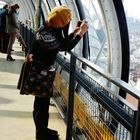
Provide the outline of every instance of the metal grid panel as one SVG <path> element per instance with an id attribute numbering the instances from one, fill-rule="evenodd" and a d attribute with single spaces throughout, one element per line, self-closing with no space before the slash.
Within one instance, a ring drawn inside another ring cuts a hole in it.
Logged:
<path id="1" fill-rule="evenodd" d="M 92 75 L 86 74 L 83 69 L 81 72 L 81 69 L 77 69 L 77 71 L 75 77 L 77 81 L 76 82 L 79 86 L 78 92 L 75 92 L 74 103 L 74 110 L 73 117 L 74 115 L 73 128 L 73 133 L 78 139 L 85 140 L 130 140 L 132 136 L 132 124 L 128 124 L 133 121 L 134 113 L 133 107 L 131 108 L 130 104 L 119 96 L 120 95 L 115 94 L 114 91 L 98 82 L 96 80 Z M 68 92 L 69 87 L 67 79 L 68 80 L 69 78 L 65 75 L 69 75 L 69 72 L 64 71 L 66 72 L 61 74 L 57 73 L 56 78 L 54 84 L 57 91 L 54 95 L 55 98 L 65 116 L 66 116 L 68 104 L 68 96 L 69 90 Z M 113 105 L 114 105 L 122 111 L 125 115 L 120 114 L 119 115 L 118 110 L 113 110 Z M 112 101 L 110 102 L 114 104 L 109 104 L 106 106 L 104 102 L 110 103 L 107 101 Z M 114 114 L 119 116 L 121 119 L 119 120 Z M 125 116 L 128 117 L 125 121 Z M 112 110 L 114 111 L 112 114 Z"/>
<path id="2" fill-rule="evenodd" d="M 87 91 L 82 88 L 81 87 L 80 97 L 79 95 L 80 101 L 78 102 L 76 99 L 75 102 L 79 103 L 79 107 L 80 108 L 75 108 L 75 111 L 73 112 L 77 112 L 77 118 L 75 117 L 77 120 L 75 120 L 76 124 L 79 129 L 80 133 L 85 135 L 85 139 L 98 140 L 130 140 L 131 138 L 131 133 L 122 125 L 98 102 L 94 98 L 89 95 Z M 115 120 L 115 122 L 119 124 L 118 127 L 114 126 L 112 121 L 110 120 Z M 116 131 L 114 132 L 113 133 L 111 127 L 115 127 Z M 80 104 L 81 104 L 81 100 L 85 106 L 83 108 Z"/>
<path id="3" fill-rule="evenodd" d="M 93 98 L 82 86 L 78 95 L 75 91 L 74 106 L 74 131 L 77 136 L 79 139 L 92 140 L 130 140 L 131 138 L 131 132 L 130 132 L 117 120 L 95 99 L 97 98 Z M 66 112 L 68 100 L 68 87 L 67 82 L 63 79 L 61 75 L 57 74 L 56 77 L 55 83 L 54 84 L 59 93 L 56 92 L 55 94 L 55 98 L 57 98 L 57 103 L 59 103 L 59 106 L 65 115 Z M 130 109 L 131 115 L 133 111 L 128 106 L 126 107 Z M 114 126 L 114 122 L 119 124 L 116 126 Z M 111 128 L 115 129 L 117 131 L 113 132 Z M 98 83 L 97 86 L 99 86 Z M 124 109 L 126 108 L 125 106 Z"/>

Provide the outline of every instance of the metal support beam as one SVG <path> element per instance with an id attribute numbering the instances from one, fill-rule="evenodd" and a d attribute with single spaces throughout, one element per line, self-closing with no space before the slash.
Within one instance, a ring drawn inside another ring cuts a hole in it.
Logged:
<path id="1" fill-rule="evenodd" d="M 39 0 L 38 11 L 38 29 L 40 27 L 41 21 L 41 10 L 42 0 Z"/>
<path id="2" fill-rule="evenodd" d="M 135 123 L 136 121 L 135 125 L 134 134 L 134 140 L 139 140 L 140 138 L 140 100 L 139 98 L 138 105 L 138 112 L 136 114 L 136 118 Z"/>
<path id="3" fill-rule="evenodd" d="M 73 119 L 73 115 L 74 101 L 74 94 L 75 80 L 75 71 L 76 63 L 76 59 L 73 54 L 72 56 L 71 54 L 70 72 L 70 76 L 69 85 L 69 97 L 68 104 L 67 119 L 67 129 L 66 136 L 66 140 L 72 140 L 72 133 Z"/>

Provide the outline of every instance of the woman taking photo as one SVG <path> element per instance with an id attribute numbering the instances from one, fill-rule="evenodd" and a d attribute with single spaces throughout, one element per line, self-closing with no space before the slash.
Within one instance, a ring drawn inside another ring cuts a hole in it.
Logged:
<path id="1" fill-rule="evenodd" d="M 45 69 L 52 72 L 54 69 L 53 65 L 54 65 L 56 58 L 57 55 L 59 51 L 71 51 L 77 44 L 83 36 L 87 31 L 88 29 L 88 25 L 86 21 L 85 20 L 78 22 L 73 31 L 69 34 L 68 35 L 69 25 L 72 18 L 71 10 L 66 5 L 62 5 L 54 8 L 52 10 L 48 15 L 48 18 L 41 27 L 35 34 L 31 47 L 27 55 L 27 58 L 28 62 L 39 62 L 44 65 Z M 35 94 L 36 91 L 32 93 L 35 97 L 34 104 L 33 117 L 36 129 L 36 140 L 56 140 L 58 139 L 58 135 L 57 131 L 49 129 L 48 127 L 49 115 L 49 111 L 50 97 L 52 97 L 53 91 L 53 79 L 50 84 L 50 86 L 49 90 L 48 90 Z M 35 85 L 32 85 L 33 88 L 37 90 L 38 89 L 42 89 L 40 84 L 39 88 Z M 42 74 L 46 74 L 47 77 L 47 73 L 41 71 Z M 29 82 L 28 86 L 32 83 L 30 82 Z M 23 91 L 22 94 L 24 94 Z M 44 36 L 42 35 L 45 34 Z M 33 73 L 32 71 L 31 74 Z"/>

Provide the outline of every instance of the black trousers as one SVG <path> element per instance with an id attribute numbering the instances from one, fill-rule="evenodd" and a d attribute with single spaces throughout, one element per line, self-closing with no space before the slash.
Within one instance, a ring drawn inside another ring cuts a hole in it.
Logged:
<path id="1" fill-rule="evenodd" d="M 3 36 L 3 49 L 2 47 L 3 52 L 5 52 L 6 54 L 8 46 L 9 42 L 9 34 L 8 33 L 4 33 Z"/>
<path id="2" fill-rule="evenodd" d="M 47 98 L 35 97 L 34 104 L 33 116 L 35 125 L 36 127 L 36 140 L 47 140 L 48 136 L 47 137 L 47 132 L 49 117 L 49 110 L 50 98 L 46 97 Z"/>
<path id="3" fill-rule="evenodd" d="M 2 51 L 3 45 L 3 35 L 0 31 L 0 51 Z"/>
<path id="4" fill-rule="evenodd" d="M 7 51 L 9 40 L 9 34 L 4 32 L 0 32 L 0 51 L 5 52 L 3 53 L 7 53 Z"/>

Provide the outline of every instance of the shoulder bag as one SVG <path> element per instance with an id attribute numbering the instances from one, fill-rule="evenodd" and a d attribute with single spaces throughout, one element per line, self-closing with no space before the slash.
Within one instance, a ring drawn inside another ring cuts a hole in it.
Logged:
<path id="1" fill-rule="evenodd" d="M 26 62 L 27 65 L 28 63 L 28 71 L 27 69 L 25 73 L 24 72 L 21 73 L 24 73 L 21 77 L 24 77 L 22 78 L 21 79 L 21 85 L 19 86 L 20 88 L 20 94 L 32 95 L 42 97 L 46 96 L 51 97 L 53 92 L 53 83 L 55 76 L 55 68 L 52 66 L 48 68 L 45 68 L 44 64 L 42 64 L 39 62 L 34 61 L 32 62 Z M 23 71 L 25 71 L 25 66 L 24 69 Z M 26 75 L 24 74 L 26 73 Z"/>

